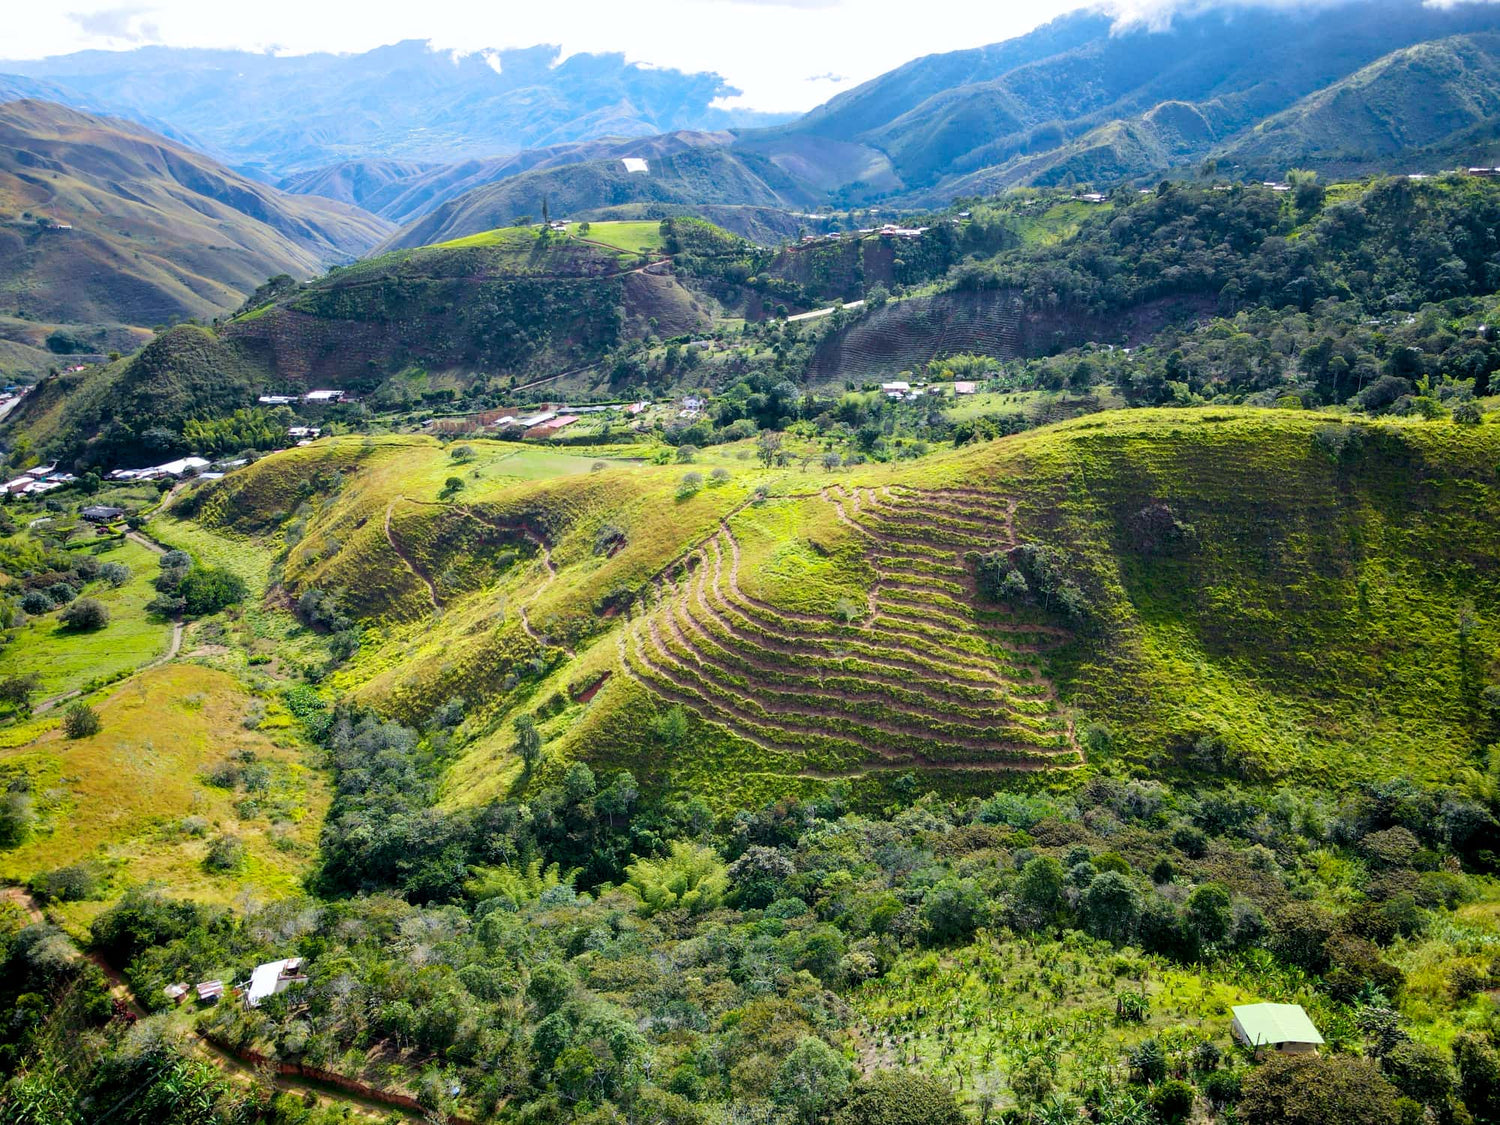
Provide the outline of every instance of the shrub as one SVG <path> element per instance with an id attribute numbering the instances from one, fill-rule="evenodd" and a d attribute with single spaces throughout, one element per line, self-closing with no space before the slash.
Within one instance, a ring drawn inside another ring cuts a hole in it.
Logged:
<path id="1" fill-rule="evenodd" d="M 1472 401 L 1463 401 L 1453 407 L 1451 414 L 1453 422 L 1463 425 L 1480 425 L 1483 420 L 1483 413 L 1477 404 Z"/>
<path id="2" fill-rule="evenodd" d="M 56 607 L 54 602 L 45 591 L 33 590 L 27 592 L 21 599 L 21 608 L 28 616 L 39 616 L 50 612 Z"/>
<path id="3" fill-rule="evenodd" d="M 103 886 L 103 873 L 93 864 L 84 862 L 62 867 L 33 876 L 28 885 L 33 895 L 45 901 L 70 902 L 88 900 L 98 896 Z"/>
<path id="4" fill-rule="evenodd" d="M 94 598 L 81 598 L 64 609 L 58 620 L 67 628 L 79 631 L 91 631 L 101 629 L 109 623 L 109 614 L 107 608 Z"/>
<path id="5" fill-rule="evenodd" d="M 112 586 L 116 588 L 122 587 L 131 579 L 132 573 L 128 565 L 117 562 L 109 562 L 102 565 L 100 569 L 100 577 Z"/>
<path id="6" fill-rule="evenodd" d="M 882 1071 L 855 1087 L 843 1108 L 833 1118 L 834 1125 L 967 1125 L 968 1117 L 958 1103 L 951 1089 L 939 1079 L 920 1073 Z"/>
<path id="7" fill-rule="evenodd" d="M 193 567 L 181 580 L 176 591 L 183 600 L 185 611 L 193 615 L 211 614 L 242 600 L 246 593 L 246 585 L 239 576 L 224 568 Z"/>
<path id="8" fill-rule="evenodd" d="M 0 795 L 0 848 L 16 847 L 28 838 L 35 823 L 36 817 L 30 793 L 22 790 L 12 790 Z"/>
<path id="9" fill-rule="evenodd" d="M 47 588 L 47 595 L 55 605 L 63 605 L 71 602 L 77 597 L 77 592 L 73 586 L 66 582 L 57 582 Z"/>
<path id="10" fill-rule="evenodd" d="M 40 689 L 41 683 L 40 676 L 34 672 L 8 676 L 0 680 L 0 703 L 8 704 L 21 712 L 29 711 L 32 696 Z"/>
<path id="11" fill-rule="evenodd" d="M 1191 1085 L 1179 1079 L 1168 1079 L 1155 1087 L 1150 1094 L 1150 1104 L 1158 1120 L 1167 1125 L 1174 1125 L 1187 1120 L 1192 1110 L 1195 1093 Z"/>
<path id="12" fill-rule="evenodd" d="M 216 873 L 227 873 L 237 871 L 244 862 L 245 854 L 244 844 L 238 836 L 226 833 L 215 838 L 210 844 L 203 862 L 204 866 L 208 871 Z"/>
<path id="13" fill-rule="evenodd" d="M 677 492 L 677 498 L 684 499 L 693 496 L 702 488 L 704 483 L 702 474 L 695 471 L 684 474 L 680 480 Z"/>
<path id="14" fill-rule="evenodd" d="M 100 731 L 102 724 L 98 713 L 86 704 L 79 702 L 69 707 L 65 713 L 63 725 L 66 736 L 70 739 L 79 739 L 92 736 Z"/>

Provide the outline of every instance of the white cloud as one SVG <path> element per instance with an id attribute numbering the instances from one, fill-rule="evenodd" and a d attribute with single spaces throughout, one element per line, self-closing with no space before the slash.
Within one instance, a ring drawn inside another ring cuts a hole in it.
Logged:
<path id="1" fill-rule="evenodd" d="M 407 0 L 257 0 L 254 20 L 245 20 L 243 8 L 194 0 L 150 0 L 149 7 L 75 1 L 66 15 L 36 3 L 8 13 L 0 56 L 30 59 L 88 48 L 116 49 L 143 42 L 298 53 L 312 51 L 358 52 L 402 39 L 429 40 L 436 49 L 470 52 L 558 43 L 563 58 L 578 52 L 623 52 L 629 60 L 690 71 L 715 71 L 743 93 L 732 100 L 737 106 L 770 110 L 801 110 L 919 55 L 982 45 L 1023 33 L 1084 0 L 1039 0 L 1034 5 L 977 4 L 970 0 L 929 0 L 915 21 L 909 4 L 886 0 L 576 0 L 566 5 L 500 5 L 471 0 L 430 0 L 414 5 Z"/>

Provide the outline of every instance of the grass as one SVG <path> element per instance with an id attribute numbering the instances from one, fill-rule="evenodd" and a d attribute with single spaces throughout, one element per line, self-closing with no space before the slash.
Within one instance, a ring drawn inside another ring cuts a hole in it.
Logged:
<path id="1" fill-rule="evenodd" d="M 157 595 L 152 583 L 158 570 L 155 553 L 127 539 L 98 557 L 103 561 L 123 563 L 131 568 L 132 578 L 118 590 L 102 580 L 93 582 L 84 590 L 84 596 L 95 598 L 109 608 L 110 620 L 105 628 L 84 634 L 62 628 L 58 622 L 58 611 L 29 619 L 0 654 L 0 677 L 35 672 L 42 678 L 39 699 L 83 689 L 94 682 L 107 682 L 162 655 L 168 647 L 172 625 L 147 612 L 146 605 Z"/>
<path id="2" fill-rule="evenodd" d="M 327 685 L 413 723 L 453 696 L 469 701 L 445 784 L 450 805 L 508 793 L 521 781 L 508 724 L 519 710 L 540 714 L 551 757 L 542 777 L 575 759 L 633 770 L 646 788 L 703 794 L 719 805 L 816 788 L 841 775 L 875 799 L 903 768 L 926 768 L 928 782 L 964 793 L 1065 783 L 1056 776 L 950 769 L 979 753 L 976 726 L 1003 697 L 1006 753 L 1055 753 L 1068 728 L 1103 724 L 1094 751 L 1140 771 L 1171 774 L 1207 755 L 1224 776 L 1253 781 L 1295 779 L 1336 789 L 1366 777 L 1449 780 L 1481 751 L 1476 694 L 1494 675 L 1500 639 L 1492 613 L 1500 540 L 1484 514 L 1495 507 L 1500 427 L 1364 421 L 1340 460 L 1318 445 L 1323 429 L 1348 436 L 1346 416 L 1244 410 L 1114 411 L 912 461 L 842 470 L 762 469 L 743 443 L 704 451 L 696 465 L 606 464 L 556 451 L 476 440 L 461 467 L 431 438 L 339 439 L 268 458 L 212 488 L 199 525 L 272 556 L 294 522 L 303 526 L 283 568 L 288 590 L 341 590 L 368 625 L 360 651 Z M 1013 500 L 1015 539 L 1051 546 L 1090 602 L 1086 626 L 1061 628 L 1058 618 L 975 602 L 966 551 L 1008 544 L 1006 505 Z M 1154 552 L 1135 542 L 1139 513 L 1160 502 L 1195 532 L 1190 548 Z M 658 720 L 676 706 L 689 713 L 691 736 L 679 745 L 662 742 Z M 682 475 L 727 467 L 730 479 L 680 498 Z M 834 620 L 845 602 L 863 619 L 873 590 L 878 614 L 866 626 Z M 983 692 L 964 680 L 982 672 L 999 680 Z M 440 500 L 449 475 L 465 487 Z M 836 487 L 846 519 L 822 491 Z M 601 553 L 604 530 L 623 541 Z"/>
<path id="3" fill-rule="evenodd" d="M 654 221 L 608 221 L 591 223 L 587 234 L 579 234 L 577 224 L 569 223 L 568 234 L 614 247 L 628 253 L 634 253 L 644 250 L 654 252 L 662 250 L 663 242 L 659 223 Z"/>
<path id="4" fill-rule="evenodd" d="M 110 873 L 109 898 L 131 884 L 159 880 L 177 894 L 205 901 L 229 903 L 247 891 L 257 895 L 291 895 L 311 860 L 327 796 L 321 775 L 305 764 L 303 748 L 287 734 L 247 729 L 244 721 L 258 705 L 231 675 L 190 664 L 173 664 L 142 673 L 96 704 L 103 725 L 98 735 L 74 741 L 52 729 L 27 745 L 0 750 L 0 774 L 13 784 L 23 775 L 29 782 L 40 820 L 30 840 L 0 855 L 0 877 L 18 881 L 59 866 L 92 859 Z M 202 775 L 209 767 L 238 755 L 252 755 L 268 769 L 269 789 L 252 805 L 243 803 L 248 793 L 209 786 Z M 210 874 L 202 862 L 211 839 L 221 833 L 238 835 L 246 847 L 244 869 L 230 874 Z M 104 906 L 103 900 L 63 905 L 63 917 L 79 927 Z M 270 699 L 261 704 L 272 719 L 277 705 Z"/>

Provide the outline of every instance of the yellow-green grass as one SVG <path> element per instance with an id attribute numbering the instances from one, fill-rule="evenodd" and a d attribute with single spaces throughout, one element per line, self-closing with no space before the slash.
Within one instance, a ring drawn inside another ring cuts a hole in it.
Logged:
<path id="1" fill-rule="evenodd" d="M 635 253 L 642 250 L 657 251 L 662 248 L 663 242 L 659 223 L 648 221 L 610 221 L 591 223 L 589 231 L 585 234 L 578 232 L 578 224 L 572 223 L 568 224 L 568 233 L 595 242 L 611 246 L 628 253 Z"/>
<path id="2" fill-rule="evenodd" d="M 518 246 L 535 241 L 537 232 L 534 228 L 524 227 L 506 227 L 493 229 L 440 243 L 434 244 L 435 248 L 447 249 L 514 245 Z"/>
<path id="3" fill-rule="evenodd" d="M 313 857 L 316 839 L 328 798 L 321 774 L 305 765 L 304 751 L 282 723 L 277 738 L 243 725 L 255 703 L 234 677 L 210 668 L 175 663 L 141 673 L 95 704 L 103 724 L 98 735 L 72 741 L 53 729 L 27 745 L 0 750 L 0 775 L 29 777 L 41 816 L 37 831 L 21 846 L 0 854 L 0 877 L 22 881 L 39 872 L 86 860 L 98 861 L 109 873 L 109 898 L 133 884 L 160 880 L 175 894 L 206 901 L 231 902 L 247 891 L 260 897 L 293 894 Z M 245 795 L 207 785 L 201 774 L 211 766 L 248 750 L 271 769 L 271 788 L 258 814 L 241 818 L 234 803 Z M 241 872 L 213 875 L 202 866 L 210 841 L 221 833 L 235 834 L 245 843 L 246 861 Z M 69 922 L 82 925 L 106 903 L 95 900 L 61 907 Z M 183 831 L 183 821 L 190 816 L 203 819 L 202 836 Z M 278 708 L 272 699 L 261 703 L 273 719 Z"/>
<path id="4" fill-rule="evenodd" d="M 158 571 L 156 554 L 128 539 L 99 556 L 102 562 L 120 562 L 132 568 L 131 579 L 117 589 L 102 580 L 90 583 L 83 595 L 100 601 L 109 610 L 110 620 L 104 628 L 88 632 L 72 631 L 59 625 L 59 610 L 29 619 L 0 654 L 0 676 L 35 673 L 41 677 L 40 699 L 86 688 L 95 681 L 106 682 L 164 655 L 170 640 L 171 624 L 148 612 L 145 606 L 157 595 L 152 583 Z"/>
<path id="5" fill-rule="evenodd" d="M 1045 209 L 1035 208 L 1014 211 L 1009 215 L 1010 225 L 1025 245 L 1052 245 L 1072 237 L 1088 217 L 1113 211 L 1111 203 L 1091 204 L 1078 201 L 1066 201 L 1053 204 Z"/>
<path id="6" fill-rule="evenodd" d="M 977 661 L 995 669 L 1021 741 L 1050 750 L 1063 717 L 1108 728 L 1095 751 L 1159 773 L 1213 767 L 1238 780 L 1298 779 L 1334 787 L 1377 776 L 1449 781 L 1480 752 L 1474 697 L 1496 665 L 1499 537 L 1493 528 L 1500 430 L 1447 423 L 1361 421 L 1310 412 L 1164 409 L 1105 413 L 913 461 L 838 470 L 762 469 L 745 446 L 714 449 L 697 465 L 638 465 L 558 476 L 591 460 L 474 441 L 473 483 L 444 503 L 436 499 L 452 462 L 431 439 L 342 440 L 268 459 L 218 487 L 287 514 L 299 510 L 293 484 L 340 462 L 343 484 L 307 499 L 307 530 L 285 567 L 289 589 L 349 589 L 370 621 L 360 653 L 327 686 L 415 722 L 455 695 L 469 704 L 444 796 L 452 804 L 508 792 L 521 777 L 511 753 L 510 719 L 521 710 L 541 714 L 551 757 L 541 776 L 573 759 L 633 769 L 650 786 L 709 794 L 726 805 L 747 792 L 802 791 L 830 776 L 895 765 L 811 741 L 794 753 L 725 718 L 720 704 L 752 711 L 846 689 L 829 661 L 841 600 L 859 609 L 872 580 L 862 541 L 820 491 L 864 492 L 878 511 L 864 522 L 910 540 L 884 568 L 903 583 L 850 655 L 853 670 L 883 655 L 918 664 L 908 685 L 884 662 L 894 699 L 871 714 L 900 724 L 923 695 L 957 700 L 931 722 L 965 738 L 975 719 L 972 689 L 945 683 Z M 962 552 L 1009 543 L 1005 505 L 1014 500 L 1014 537 L 1054 548 L 1091 603 L 1084 627 L 1058 630 L 1058 618 L 977 604 Z M 728 566 L 727 520 L 740 551 L 738 594 L 709 589 L 719 606 L 722 623 L 702 616 L 684 578 L 692 566 Z M 1135 541 L 1139 513 L 1160 502 L 1195 533 L 1182 550 L 1151 551 Z M 1054 777 L 929 771 L 931 781 L 974 789 L 1053 784 Z M 785 682 L 776 634 L 825 646 L 795 674 L 810 677 L 806 693 Z M 656 720 L 680 704 L 690 713 L 687 742 L 663 744 Z M 730 481 L 679 497 L 682 474 L 730 467 Z M 227 502 L 203 507 L 247 535 L 265 535 Z M 675 666 L 676 687 L 654 677 L 641 656 Z M 1320 434 L 1356 435 L 1341 461 Z M 946 562 L 923 552 L 932 537 L 947 544 Z M 606 530 L 625 542 L 601 550 Z M 799 730 L 806 722 L 756 721 Z"/>

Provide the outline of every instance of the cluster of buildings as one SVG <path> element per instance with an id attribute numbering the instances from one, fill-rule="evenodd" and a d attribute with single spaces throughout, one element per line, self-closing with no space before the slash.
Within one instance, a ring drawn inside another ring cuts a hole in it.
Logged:
<path id="1" fill-rule="evenodd" d="M 248 980 L 229 989 L 221 979 L 206 980 L 190 986 L 185 981 L 164 987 L 164 994 L 175 1004 L 182 1004 L 193 994 L 199 1003 L 210 1004 L 217 1003 L 227 991 L 235 991 L 249 1008 L 257 1007 L 267 997 L 284 992 L 292 986 L 305 983 L 308 978 L 302 970 L 302 958 L 292 957 L 264 963 L 256 967 Z"/>
<path id="2" fill-rule="evenodd" d="M 205 471 L 210 468 L 211 462 L 204 458 L 195 456 L 187 456 L 160 465 L 137 469 L 116 469 L 107 474 L 106 480 L 125 482 L 152 481 L 169 478 L 177 479 L 187 475 L 213 476 Z"/>
<path id="3" fill-rule="evenodd" d="M 353 401 L 352 397 L 342 390 L 332 389 L 314 389 L 299 395 L 259 395 L 257 401 L 259 405 L 280 406 L 288 406 L 300 403 L 315 405 L 327 405 Z"/>
<path id="4" fill-rule="evenodd" d="M 621 406 L 615 404 L 571 407 L 563 404 L 542 404 L 527 412 L 510 409 L 498 409 L 453 417 L 429 419 L 423 424 L 430 432 L 440 434 L 467 434 L 489 431 L 508 436 L 518 434 L 522 439 L 541 440 L 553 437 L 581 421 L 587 415 L 620 411 L 630 417 L 637 417 L 651 405 L 643 401 Z"/>
<path id="5" fill-rule="evenodd" d="M 56 463 L 34 467 L 24 472 L 18 477 L 6 482 L 1 487 L 6 497 L 41 495 L 59 488 L 78 479 L 74 474 L 58 471 Z"/>
<path id="6" fill-rule="evenodd" d="M 927 395 L 940 395 L 944 393 L 944 386 L 921 384 L 914 387 L 908 382 L 897 380 L 880 384 L 880 392 L 893 401 L 915 400 Z M 952 385 L 954 395 L 971 395 L 977 393 L 977 384 L 972 381 L 956 381 Z"/>
<path id="7" fill-rule="evenodd" d="M 917 239 L 929 229 L 928 227 L 904 227 L 890 222 L 877 227 L 858 228 L 854 233 L 858 236 L 873 236 L 902 239 Z M 802 235 L 801 246 L 839 241 L 846 236 L 838 232 L 830 233 L 814 233 Z"/>

